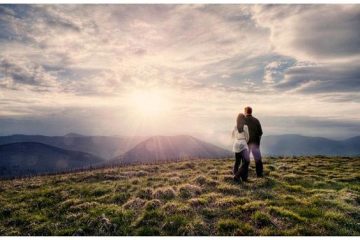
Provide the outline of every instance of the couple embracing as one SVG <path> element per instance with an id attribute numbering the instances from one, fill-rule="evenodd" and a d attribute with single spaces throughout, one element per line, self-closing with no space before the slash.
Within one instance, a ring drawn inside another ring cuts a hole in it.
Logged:
<path id="1" fill-rule="evenodd" d="M 232 133 L 232 136 L 234 140 L 233 147 L 233 151 L 235 154 L 235 162 L 233 172 L 235 181 L 247 181 L 248 176 L 248 172 L 250 161 L 250 153 L 252 153 L 255 161 L 256 167 L 256 171 L 257 177 L 263 177 L 263 167 L 260 150 L 260 142 L 262 134 L 263 134 L 261 125 L 258 119 L 252 116 L 252 107 L 245 107 L 244 114 L 240 113 L 237 118 L 236 125 Z"/>

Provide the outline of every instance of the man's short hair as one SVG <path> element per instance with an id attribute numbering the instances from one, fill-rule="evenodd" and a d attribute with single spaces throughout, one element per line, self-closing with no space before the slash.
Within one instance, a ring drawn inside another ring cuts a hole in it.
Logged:
<path id="1" fill-rule="evenodd" d="M 247 108 L 246 106 L 244 110 L 245 114 L 250 115 L 252 114 L 252 108 L 249 106 L 247 106 Z"/>

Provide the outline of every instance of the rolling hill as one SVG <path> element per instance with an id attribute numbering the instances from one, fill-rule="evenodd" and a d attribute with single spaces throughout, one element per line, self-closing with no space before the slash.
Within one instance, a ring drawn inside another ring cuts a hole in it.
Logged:
<path id="1" fill-rule="evenodd" d="M 20 135 L 0 136 L 0 145 L 3 144 L 15 143 L 24 142 L 37 142 L 68 150 L 86 152 L 98 156 L 107 160 L 115 157 L 126 152 L 144 139 L 144 137 L 122 137 L 100 136 L 85 136 L 78 134 L 74 133 L 70 133 L 63 136 L 54 136 L 32 135 Z"/>
<path id="2" fill-rule="evenodd" d="M 154 163 L 158 162 L 205 158 L 219 158 L 228 157 L 234 155 L 230 151 L 187 135 L 169 136 L 154 136 L 142 141 L 142 138 L 89 136 L 85 136 L 71 133 L 64 136 L 51 137 L 38 135 L 16 135 L 0 137 L 0 177 L 24 176 L 51 172 L 54 173 L 76 168 L 86 169 L 90 166 L 107 166 L 121 164 Z M 340 156 L 360 156 L 360 136 L 341 141 L 337 141 L 324 138 L 295 135 L 279 135 L 277 136 L 263 136 L 261 147 L 263 155 L 282 156 L 317 155 Z M 106 158 L 97 157 L 97 155 L 110 157 Z M 113 157 L 114 153 L 119 155 Z M 31 140 L 35 142 L 26 142 Z"/>
<path id="3" fill-rule="evenodd" d="M 265 136 L 262 138 L 261 149 L 264 154 L 276 156 L 283 155 L 304 155 L 308 156 L 313 155 L 341 156 L 360 156 L 360 137 L 356 137 L 350 138 L 346 140 L 341 141 L 331 140 L 326 138 L 316 137 L 310 137 L 298 135 L 290 134 L 288 135 L 279 135 Z"/>
<path id="4" fill-rule="evenodd" d="M 93 136 L 86 136 L 74 133 L 70 133 L 63 136 L 22 135 L 0 136 L 0 145 L 4 144 L 24 142 L 37 142 L 68 150 L 86 152 L 100 157 L 106 160 L 117 158 L 122 155 L 128 155 L 128 158 L 134 158 L 134 155 L 138 155 L 141 148 L 145 149 L 150 147 L 144 147 L 144 145 L 151 145 L 152 143 L 144 143 L 147 141 L 153 142 L 156 146 L 156 141 L 151 139 L 157 138 L 170 151 L 183 151 L 183 148 L 176 148 L 175 145 L 187 143 L 195 141 L 193 139 L 176 142 L 171 146 L 168 140 L 163 140 L 167 137 L 155 136 L 150 138 L 142 137 Z M 323 155 L 356 156 L 360 155 L 360 136 L 347 139 L 348 140 L 339 141 L 318 137 L 310 137 L 293 134 L 287 135 L 271 135 L 263 137 L 261 145 L 262 152 L 267 155 Z M 171 157 L 177 158 L 183 154 L 182 153 L 170 153 Z M 210 157 L 211 156 L 202 153 L 202 156 Z M 226 149 L 231 149 L 231 146 L 227 146 Z M 160 159 L 157 157 L 152 157 L 152 159 Z M 159 145 L 156 151 L 160 151 Z M 184 147 L 189 150 L 189 146 Z M 159 158 L 162 155 L 158 153 Z M 137 150 L 132 148 L 137 147 Z M 214 158 L 217 153 L 215 152 Z"/>
<path id="5" fill-rule="evenodd" d="M 177 136 L 155 136 L 143 141 L 127 152 L 125 154 L 113 159 L 112 162 L 131 163 L 146 163 L 163 161 L 168 160 L 181 160 L 193 158 L 220 158 L 232 156 L 231 152 L 212 144 L 208 143 L 187 135 L 179 135 Z"/>
<path id="6" fill-rule="evenodd" d="M 76 169 L 81 169 L 101 164 L 104 160 L 91 154 L 82 152 L 66 150 L 40 143 L 28 142 L 24 142 L 22 143 L 16 143 L 0 145 L 0 178 L 19 176 L 24 176 L 45 173 L 52 173 Z"/>

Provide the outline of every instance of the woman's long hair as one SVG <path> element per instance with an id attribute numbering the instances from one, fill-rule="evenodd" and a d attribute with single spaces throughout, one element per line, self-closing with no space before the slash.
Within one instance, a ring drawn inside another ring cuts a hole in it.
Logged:
<path id="1" fill-rule="evenodd" d="M 237 119 L 237 128 L 239 132 L 240 133 L 244 131 L 245 119 L 245 115 L 241 113 L 239 113 Z"/>

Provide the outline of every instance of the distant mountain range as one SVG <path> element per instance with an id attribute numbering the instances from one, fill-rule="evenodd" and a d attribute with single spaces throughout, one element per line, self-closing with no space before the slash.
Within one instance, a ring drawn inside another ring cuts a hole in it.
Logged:
<path id="1" fill-rule="evenodd" d="M 124 163 L 146 163 L 157 162 L 167 160 L 179 160 L 195 158 L 222 158 L 232 156 L 231 152 L 212 144 L 208 143 L 187 135 L 181 135 L 177 136 L 154 136 L 140 143 L 123 155 L 117 157 L 112 161 Z"/>
<path id="2" fill-rule="evenodd" d="M 137 144 L 146 139 L 146 137 L 123 137 L 101 136 L 86 136 L 74 133 L 70 133 L 63 136 L 54 136 L 32 135 L 20 135 L 0 136 L 0 145 L 3 144 L 25 142 L 36 142 L 45 144 L 56 147 L 61 148 L 68 150 L 85 152 L 93 154 L 105 159 L 110 159 L 122 154 L 123 154 L 132 148 Z"/>
<path id="3" fill-rule="evenodd" d="M 32 142 L 24 142 L 22 143 L 15 143 L 0 145 L 0 177 L 7 177 L 33 175 L 44 173 L 51 173 L 71 170 L 74 169 L 80 169 L 87 168 L 91 166 L 96 166 L 103 163 L 104 160 L 91 154 L 82 152 L 66 150 L 40 143 Z"/>
<path id="4" fill-rule="evenodd" d="M 263 154 L 268 155 L 318 155 L 341 156 L 356 156 L 360 155 L 360 136 L 347 139 L 347 140 L 338 141 L 320 137 L 309 137 L 298 135 L 291 134 L 287 135 L 269 136 L 264 136 L 262 140 L 261 147 Z"/>
<path id="5" fill-rule="evenodd" d="M 193 137 L 184 135 L 178 136 L 158 136 L 150 137 L 142 141 L 141 137 L 133 138 L 120 137 L 86 136 L 71 133 L 64 136 L 16 135 L 0 137 L 0 170 L 0 178 L 18 176 L 34 175 L 44 173 L 51 173 L 77 169 L 85 169 L 89 167 L 108 166 L 116 164 L 147 163 L 176 160 L 202 158 L 221 158 L 231 156 L 231 152 L 212 144 L 201 141 Z M 99 156 L 109 156 L 108 158 Z M 118 154 L 117 156 L 113 157 L 114 154 Z"/>
<path id="6" fill-rule="evenodd" d="M 216 158 L 233 157 L 233 152 L 187 135 L 171 136 L 135 137 L 131 138 L 127 137 L 85 136 L 72 133 L 63 136 L 19 135 L 4 136 L 0 137 L 0 178 L 5 177 L 30 175 L 34 174 L 59 172 L 74 169 L 81 169 L 93 166 L 103 166 L 117 164 L 144 163 L 189 159 L 206 158 Z M 360 156 L 360 136 L 341 141 L 337 141 L 318 137 L 308 137 L 297 135 L 279 135 L 277 136 L 264 136 L 261 145 L 263 155 L 319 155 Z"/>

